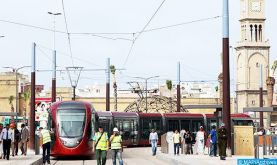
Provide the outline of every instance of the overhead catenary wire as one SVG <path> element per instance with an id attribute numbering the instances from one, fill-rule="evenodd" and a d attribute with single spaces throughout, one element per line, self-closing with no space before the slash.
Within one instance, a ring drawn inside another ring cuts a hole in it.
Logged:
<path id="1" fill-rule="evenodd" d="M 73 57 L 73 59 L 83 62 L 88 64 L 97 66 L 102 67 L 103 67 L 103 66 L 96 64 L 87 59 L 83 59 L 78 57 Z M 64 56 L 71 57 L 71 55 L 61 51 L 57 50 L 56 51 L 57 53 Z M 42 45 L 41 44 L 37 44 L 37 46 L 38 46 L 45 49 L 53 51 L 53 49 Z"/>
<path id="2" fill-rule="evenodd" d="M 155 28 L 147 29 L 142 32 L 146 33 L 144 32 L 150 32 L 160 30 L 167 29 L 179 26 L 181 26 L 194 23 L 206 21 L 220 18 L 222 16 L 213 16 L 215 17 L 210 17 L 199 19 L 186 22 L 174 24 L 160 27 Z M 140 32 L 135 32 L 138 33 Z"/>
<path id="3" fill-rule="evenodd" d="M 121 39 L 125 40 L 132 41 L 132 39 L 124 38 L 121 37 L 115 38 L 108 37 L 100 35 L 132 35 L 140 33 L 142 31 L 132 32 L 67 32 L 59 30 L 55 30 L 56 33 L 59 33 L 67 35 L 68 33 L 71 35 L 88 35 L 105 39 L 116 40 Z M 144 30 L 143 33 L 145 32 L 149 32 L 166 29 L 173 28 L 179 26 L 187 25 L 188 24 L 200 22 L 216 19 L 220 18 L 222 16 L 213 16 L 215 17 L 211 17 L 194 20 L 186 22 L 179 23 L 175 24 L 158 27 Z M 54 30 L 52 29 L 47 28 L 29 24 L 21 23 L 19 22 L 6 20 L 0 19 L 0 22 L 12 24 L 22 26 L 29 28 L 32 28 L 45 31 L 54 32 Z"/>
<path id="4" fill-rule="evenodd" d="M 62 0 L 62 2 L 63 14 L 66 27 L 67 36 L 69 47 L 71 58 L 72 65 L 74 66 L 74 64 L 72 50 L 71 42 L 70 38 L 70 34 L 68 30 L 68 26 L 66 16 L 64 4 L 64 1 Z"/>
<path id="5" fill-rule="evenodd" d="M 133 41 L 131 45 L 126 58 L 123 65 L 125 67 L 131 53 L 133 48 L 136 41 L 147 27 L 156 15 L 160 9 L 163 5 L 166 0 L 163 0 L 162 2 L 151 17 L 150 18 L 149 20 L 139 33 L 138 33 L 136 37 L 134 39 L 135 33 L 133 35 Z"/>

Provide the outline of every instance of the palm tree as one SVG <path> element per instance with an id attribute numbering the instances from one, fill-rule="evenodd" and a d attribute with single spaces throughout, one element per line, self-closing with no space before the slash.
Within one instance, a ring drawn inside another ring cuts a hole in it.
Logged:
<path id="1" fill-rule="evenodd" d="M 172 111 L 172 99 L 171 95 L 172 87 L 172 80 L 166 80 L 167 89 L 170 91 L 170 98 L 169 96 L 170 104 L 170 111 Z"/>
<path id="2" fill-rule="evenodd" d="M 9 104 L 11 107 L 11 111 L 13 114 L 14 110 L 13 102 L 15 98 L 12 94 L 10 97 L 9 95 L 8 102 L 9 100 Z M 11 121 L 13 124 L 14 120 L 14 116 L 11 116 Z"/>
<path id="3" fill-rule="evenodd" d="M 113 76 L 113 81 L 114 95 L 114 110 L 117 111 L 117 86 L 115 72 L 116 74 L 116 69 L 114 65 L 111 65 L 110 68 L 111 72 Z"/>
<path id="4" fill-rule="evenodd" d="M 26 112 L 27 114 L 27 103 L 30 97 L 30 90 L 28 90 L 23 93 L 23 97 L 22 97 L 24 101 L 24 110 L 23 114 L 24 118 L 24 123 L 26 123 L 26 119 L 27 115 Z"/>

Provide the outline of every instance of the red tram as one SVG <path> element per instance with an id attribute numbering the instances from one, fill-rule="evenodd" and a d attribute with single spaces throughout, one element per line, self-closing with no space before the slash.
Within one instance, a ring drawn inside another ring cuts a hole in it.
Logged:
<path id="1" fill-rule="evenodd" d="M 169 131 L 184 129 L 189 130 L 194 134 L 196 133 L 200 126 L 203 126 L 206 131 L 209 132 L 212 125 L 218 125 L 219 121 L 213 114 L 174 113 L 145 113 L 123 112 L 96 112 L 90 103 L 75 101 L 56 102 L 51 106 L 50 119 L 50 126 L 55 132 L 52 144 L 51 155 L 56 157 L 67 156 L 89 156 L 93 155 L 92 150 L 92 138 L 99 125 L 103 126 L 104 130 L 110 135 L 114 127 L 118 128 L 123 139 L 123 146 L 149 146 L 149 135 L 152 128 L 156 129 L 159 136 Z M 232 114 L 231 117 L 232 125 L 253 125 L 253 122 L 249 116 L 245 114 Z"/>
<path id="2" fill-rule="evenodd" d="M 90 103 L 83 102 L 69 101 L 65 102 L 60 102 L 54 103 L 51 107 L 51 114 L 50 112 L 51 120 L 50 125 L 54 133 L 54 137 L 52 142 L 51 155 L 56 157 L 63 156 L 92 156 L 92 145 L 90 140 L 92 135 L 94 134 L 95 116 L 95 112 Z"/>

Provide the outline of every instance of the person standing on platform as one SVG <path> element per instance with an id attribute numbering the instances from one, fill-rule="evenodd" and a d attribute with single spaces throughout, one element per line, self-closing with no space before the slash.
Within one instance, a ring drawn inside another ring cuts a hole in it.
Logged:
<path id="1" fill-rule="evenodd" d="M 179 130 L 175 130 L 174 134 L 173 135 L 174 150 L 174 155 L 176 155 L 176 152 L 178 156 L 179 154 L 179 150 L 181 141 L 181 137 L 178 131 Z"/>
<path id="2" fill-rule="evenodd" d="M 116 165 L 116 159 L 118 158 L 119 161 L 119 165 L 123 165 L 122 154 L 123 150 L 122 143 L 122 138 L 120 134 L 119 135 L 119 130 L 115 127 L 113 130 L 113 134 L 110 138 L 111 148 L 112 153 L 112 157 L 113 165 Z"/>
<path id="3" fill-rule="evenodd" d="M 225 127 L 225 125 L 226 124 L 222 123 L 220 128 L 218 129 L 217 134 L 218 140 L 219 152 L 220 160 L 224 160 L 226 159 L 226 155 L 227 141 L 227 131 Z"/>
<path id="4" fill-rule="evenodd" d="M 2 137 L 3 124 L 1 122 L 0 125 L 0 159 L 2 159 L 3 155 L 3 141 L 1 137 Z"/>
<path id="5" fill-rule="evenodd" d="M 156 155 L 157 147 L 158 139 L 158 135 L 155 129 L 152 129 L 150 134 L 149 137 L 149 143 L 151 144 L 152 152 L 152 156 L 155 156 Z"/>
<path id="6" fill-rule="evenodd" d="M 211 147 L 209 155 L 211 156 L 215 156 L 216 158 L 217 152 L 217 139 L 216 126 L 214 125 L 213 124 L 212 129 L 210 133 L 210 139 L 211 137 L 210 142 L 210 147 Z"/>
<path id="7" fill-rule="evenodd" d="M 29 131 L 26 127 L 25 124 L 22 124 L 21 127 L 21 142 L 20 140 L 21 146 L 20 144 L 21 148 L 20 146 L 22 152 L 21 155 L 23 155 L 23 153 L 26 157 L 27 151 L 27 144 L 29 140 Z"/>
<path id="8" fill-rule="evenodd" d="M 9 160 L 10 152 L 11 144 L 14 140 L 13 136 L 14 138 L 13 131 L 9 128 L 9 124 L 7 124 L 5 128 L 2 130 L 1 137 L 3 143 L 3 147 L 4 159 L 7 158 L 5 159 Z"/>
<path id="9" fill-rule="evenodd" d="M 106 164 L 107 152 L 109 145 L 109 141 L 107 132 L 104 132 L 104 130 L 102 126 L 99 126 L 98 130 L 100 131 L 96 133 L 93 138 L 93 152 L 95 151 L 96 153 L 97 165 L 104 165 Z"/>
<path id="10" fill-rule="evenodd" d="M 203 126 L 200 126 L 199 130 L 196 135 L 196 145 L 195 143 L 196 154 L 204 155 L 202 154 L 204 154 L 205 142 L 205 138 L 206 134 L 203 128 Z"/>
<path id="11" fill-rule="evenodd" d="M 185 154 L 193 154 L 192 146 L 193 140 L 190 130 L 189 132 L 188 130 L 184 136 L 184 140 L 186 145 L 184 146 L 186 146 L 185 149 Z"/>
<path id="12" fill-rule="evenodd" d="M 43 152 L 43 163 L 44 165 L 47 161 L 48 164 L 50 164 L 50 146 L 51 140 L 50 131 L 46 129 L 42 129 L 44 128 L 42 127 L 39 128 L 40 134 L 40 144 L 42 144 Z"/>

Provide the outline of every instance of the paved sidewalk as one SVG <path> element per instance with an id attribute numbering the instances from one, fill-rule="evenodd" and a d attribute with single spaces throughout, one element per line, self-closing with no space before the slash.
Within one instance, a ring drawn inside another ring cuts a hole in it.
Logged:
<path id="1" fill-rule="evenodd" d="M 30 152 L 26 155 L 28 156 L 21 155 L 13 157 L 14 156 L 10 156 L 10 160 L 2 159 L 0 159 L 0 165 L 39 165 L 42 161 L 42 156 L 40 155 L 35 155 L 34 152 Z"/>
<path id="2" fill-rule="evenodd" d="M 221 158 L 217 157 L 211 157 L 207 155 L 188 155 L 180 154 L 179 156 L 172 154 L 165 154 L 160 152 L 160 149 L 158 150 L 157 159 L 162 160 L 168 163 L 168 165 L 223 165 L 221 164 L 228 165 L 236 165 L 237 163 L 237 159 L 253 159 L 253 157 L 249 156 L 237 156 L 227 157 L 225 161 L 219 159 Z"/>

